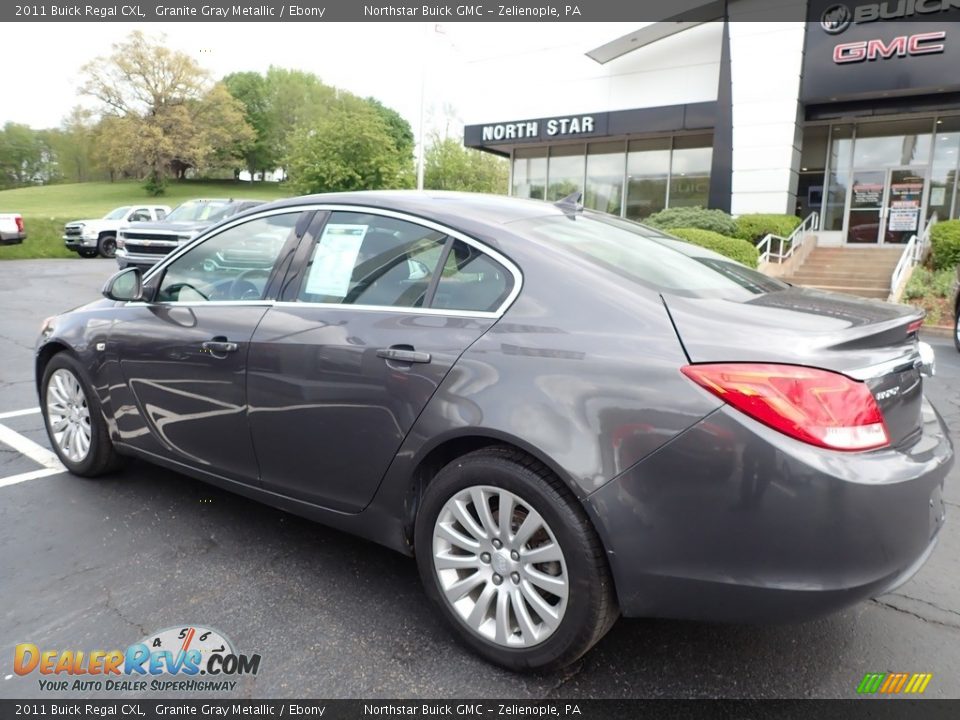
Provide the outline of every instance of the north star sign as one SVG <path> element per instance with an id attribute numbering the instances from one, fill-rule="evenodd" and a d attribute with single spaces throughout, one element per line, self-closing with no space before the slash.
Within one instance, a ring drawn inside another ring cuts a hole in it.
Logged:
<path id="1" fill-rule="evenodd" d="M 495 141 L 523 139 L 533 139 L 541 137 L 541 122 L 546 137 L 562 137 L 593 134 L 598 130 L 593 114 L 545 119 L 485 125 L 482 128 L 482 141 L 486 142 Z"/>

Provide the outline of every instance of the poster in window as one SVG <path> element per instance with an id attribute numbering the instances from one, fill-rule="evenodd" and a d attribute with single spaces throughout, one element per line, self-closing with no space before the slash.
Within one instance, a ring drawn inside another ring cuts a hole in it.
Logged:
<path id="1" fill-rule="evenodd" d="M 346 296 L 350 288 L 350 283 L 364 237 L 368 229 L 368 225 L 330 223 L 326 225 L 315 250 L 306 285 L 306 293 L 313 295 L 321 295 L 342 298 Z"/>

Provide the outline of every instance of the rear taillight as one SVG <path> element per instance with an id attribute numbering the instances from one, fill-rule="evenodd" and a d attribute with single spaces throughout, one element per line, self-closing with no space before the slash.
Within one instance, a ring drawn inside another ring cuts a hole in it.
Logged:
<path id="1" fill-rule="evenodd" d="M 906 330 L 908 336 L 917 333 L 921 328 L 925 319 L 922 318 L 912 322 L 907 326 L 907 332 Z"/>
<path id="2" fill-rule="evenodd" d="M 820 447 L 849 451 L 873 449 L 888 445 L 890 440 L 880 409 L 866 384 L 835 372 L 799 366 L 771 364 L 726 363 L 685 366 L 681 370 L 685 375 L 718 397 L 749 416 L 789 436 Z"/>
<path id="3" fill-rule="evenodd" d="M 24 232 L 24 223 L 22 217 L 18 216 L 15 218 L 16 226 L 17 224 L 17 229 L 20 233 Z"/>

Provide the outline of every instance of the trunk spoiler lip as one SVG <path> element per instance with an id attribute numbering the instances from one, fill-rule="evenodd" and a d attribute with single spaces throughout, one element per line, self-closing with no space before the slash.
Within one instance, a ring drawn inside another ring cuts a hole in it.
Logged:
<path id="1" fill-rule="evenodd" d="M 922 370 L 925 365 L 920 349 L 914 346 L 907 354 L 869 366 L 843 372 L 848 376 L 857 380 L 865 381 L 880 378 L 892 373 L 917 369 Z"/>

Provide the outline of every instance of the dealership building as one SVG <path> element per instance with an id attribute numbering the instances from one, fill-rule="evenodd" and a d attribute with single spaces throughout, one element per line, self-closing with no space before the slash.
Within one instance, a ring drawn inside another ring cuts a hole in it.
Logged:
<path id="1" fill-rule="evenodd" d="M 470 117 L 465 128 L 465 145 L 510 158 L 512 195 L 556 200 L 580 189 L 585 206 L 639 220 L 666 207 L 706 206 L 738 214 L 762 212 L 818 215 L 819 245 L 879 245 L 901 243 L 922 230 L 934 214 L 941 220 L 960 216 L 957 175 L 960 152 L 960 0 L 889 0 L 873 3 L 810 0 L 800 21 L 778 20 L 777 0 L 728 0 L 715 20 L 677 18 L 624 31 L 591 48 L 550 47 L 525 54 L 522 62 L 545 68 L 536 84 L 503 80 L 501 88 L 517 109 L 510 117 Z"/>

